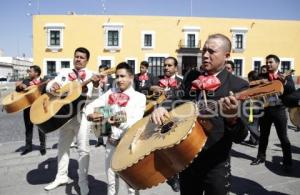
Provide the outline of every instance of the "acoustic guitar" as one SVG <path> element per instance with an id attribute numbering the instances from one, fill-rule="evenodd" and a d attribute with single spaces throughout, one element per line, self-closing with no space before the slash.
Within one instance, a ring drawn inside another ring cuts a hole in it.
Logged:
<path id="1" fill-rule="evenodd" d="M 146 107 L 144 112 L 144 116 L 148 115 L 148 114 L 152 113 L 153 109 L 154 111 L 155 106 L 159 105 L 160 104 L 165 100 L 167 99 L 165 94 L 163 93 L 159 94 L 155 94 L 148 96 L 147 97 L 147 102 Z M 159 97 L 154 97 L 157 96 Z"/>
<path id="2" fill-rule="evenodd" d="M 47 84 L 49 81 L 47 80 L 38 85 L 33 85 L 28 87 L 22 91 L 21 92 L 17 92 L 15 91 L 9 94 L 5 97 L 4 97 L 2 101 L 3 107 L 6 111 L 8 113 L 13 113 L 21 111 L 31 106 L 35 100 L 41 96 L 41 90 L 40 90 L 42 86 Z"/>
<path id="3" fill-rule="evenodd" d="M 65 124 L 72 118 L 82 109 L 84 105 L 87 97 L 82 95 L 82 84 L 75 80 L 67 84 L 60 89 L 56 95 L 46 93 L 39 97 L 32 105 L 30 109 L 30 118 L 31 122 L 39 127 L 39 129 L 45 133 L 51 132 L 61 127 Z"/>
<path id="4" fill-rule="evenodd" d="M 58 129 L 69 122 L 85 105 L 87 96 L 83 92 L 87 91 L 86 85 L 92 81 L 90 78 L 82 83 L 76 80 L 73 81 L 65 85 L 56 92 L 58 93 L 54 95 L 46 93 L 37 99 L 32 105 L 30 111 L 30 118 L 31 122 L 39 127 L 39 129 L 45 133 L 49 133 Z M 116 68 L 111 68 L 104 71 L 100 74 L 95 74 L 99 76 L 111 74 L 115 73 Z"/>
<path id="5" fill-rule="evenodd" d="M 118 145 L 113 155 L 111 165 L 112 169 L 130 185 L 135 189 L 144 189 L 156 186 L 171 177 L 185 169 L 189 165 L 202 149 L 206 142 L 207 138 L 206 131 L 201 124 L 201 120 L 198 116 L 199 108 L 194 102 L 187 102 L 177 107 L 169 112 L 170 118 L 165 121 L 163 125 L 156 125 L 150 121 L 150 116 L 145 117 L 133 125 L 125 134 Z M 241 100 L 252 99 L 257 99 L 272 95 L 279 95 L 283 93 L 283 84 L 279 81 L 273 81 L 260 86 L 254 87 L 235 94 L 236 98 Z"/>

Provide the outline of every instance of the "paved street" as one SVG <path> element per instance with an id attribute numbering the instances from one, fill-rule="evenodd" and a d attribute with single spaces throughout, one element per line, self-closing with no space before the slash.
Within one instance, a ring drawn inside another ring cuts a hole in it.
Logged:
<path id="1" fill-rule="evenodd" d="M 76 160 L 78 156 L 75 149 L 71 149 L 71 158 L 69 172 L 70 179 L 68 185 L 59 187 L 59 188 L 49 192 L 44 191 L 43 187 L 54 179 L 57 166 L 56 162 L 57 148 L 57 132 L 51 133 L 47 135 L 47 155 L 41 156 L 38 149 L 39 142 L 38 140 L 37 131 L 34 131 L 34 151 L 24 156 L 20 156 L 20 152 L 24 144 L 25 137 L 24 132 L 24 126 L 22 117 L 22 113 L 9 115 L 4 112 L 0 112 L 0 176 L 0 195 L 19 194 L 25 195 L 46 194 L 60 195 L 65 194 L 78 194 L 79 190 L 76 184 L 78 179 L 77 172 L 78 164 Z M 266 165 L 250 166 L 250 162 L 256 157 L 257 147 L 253 147 L 237 144 L 234 145 L 232 155 L 232 194 L 300 194 L 300 133 L 293 130 L 288 130 L 289 137 L 292 144 L 293 160 L 294 165 L 293 172 L 289 175 L 282 171 L 280 167 L 280 163 L 282 159 L 282 153 L 279 142 L 274 127 L 272 129 L 267 154 L 267 160 Z M 89 178 L 91 194 L 103 195 L 106 194 L 106 179 L 104 171 L 104 147 L 96 148 L 94 146 L 96 142 L 95 137 L 91 135 L 90 143 L 91 145 L 91 156 Z M 180 193 L 174 193 L 168 185 L 163 184 L 151 189 L 141 191 L 141 195 L 157 195 L 166 194 L 171 195 Z M 123 184 L 121 188 L 120 194 L 127 194 Z"/>

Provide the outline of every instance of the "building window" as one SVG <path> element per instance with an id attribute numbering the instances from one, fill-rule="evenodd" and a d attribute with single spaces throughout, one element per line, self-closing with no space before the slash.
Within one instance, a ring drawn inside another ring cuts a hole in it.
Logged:
<path id="1" fill-rule="evenodd" d="M 236 28 L 231 28 L 232 36 L 233 48 L 233 52 L 240 53 L 244 51 L 246 47 L 246 34 L 248 30 L 247 28 L 239 27 L 234 27 Z"/>
<path id="2" fill-rule="evenodd" d="M 127 61 L 127 62 L 130 66 L 132 69 L 133 73 L 135 73 L 135 67 L 136 61 L 132 59 L 128 60 Z"/>
<path id="3" fill-rule="evenodd" d="M 111 67 L 111 63 L 112 65 L 111 60 L 101 60 L 101 65 L 109 67 Z"/>
<path id="4" fill-rule="evenodd" d="M 180 40 L 180 42 L 179 46 L 183 48 L 200 48 L 200 41 L 199 39 L 200 27 L 196 26 L 184 26 L 182 30 L 184 33 L 184 40 Z"/>
<path id="5" fill-rule="evenodd" d="M 196 39 L 195 34 L 188 34 L 187 39 L 187 47 L 190 48 L 195 48 L 195 44 L 196 40 L 194 39 Z"/>
<path id="6" fill-rule="evenodd" d="M 144 46 L 147 47 L 152 47 L 152 35 L 150 34 L 145 34 L 144 37 Z"/>
<path id="7" fill-rule="evenodd" d="M 117 31 L 110 30 L 112 31 L 108 31 L 108 46 L 119 46 L 119 32 Z"/>
<path id="8" fill-rule="evenodd" d="M 45 27 L 47 35 L 47 46 L 46 48 L 54 52 L 56 52 L 63 48 L 63 36 L 64 24 L 56 23 L 49 23 L 45 25 Z"/>
<path id="9" fill-rule="evenodd" d="M 56 30 L 50 30 L 50 46 L 60 46 L 60 31 Z"/>
<path id="10" fill-rule="evenodd" d="M 142 31 L 141 36 L 141 48 L 144 49 L 153 49 L 155 45 L 155 32 L 153 31 Z"/>
<path id="11" fill-rule="evenodd" d="M 242 76 L 243 62 L 243 60 L 241 59 L 234 59 L 235 69 L 235 75 L 238 76 Z"/>
<path id="12" fill-rule="evenodd" d="M 122 44 L 122 34 L 123 24 L 115 23 L 105 23 L 104 25 L 103 23 L 105 41 L 104 49 L 112 51 L 119 50 L 121 49 Z"/>
<path id="13" fill-rule="evenodd" d="M 283 73 L 287 71 L 287 70 L 291 70 L 291 61 L 281 61 L 281 72 L 283 72 Z"/>
<path id="14" fill-rule="evenodd" d="M 254 62 L 253 66 L 254 64 L 253 70 L 259 73 L 260 71 L 261 65 L 261 61 L 254 61 Z"/>
<path id="15" fill-rule="evenodd" d="M 47 61 L 46 65 L 47 63 L 47 74 L 51 74 L 56 73 L 56 61 Z"/>
<path id="16" fill-rule="evenodd" d="M 155 77 L 158 76 L 163 75 L 163 65 L 165 57 L 149 57 L 148 59 L 149 67 L 148 69 L 151 74 Z"/>
<path id="17" fill-rule="evenodd" d="M 236 39 L 235 46 L 236 44 L 236 49 L 243 49 L 243 34 L 236 34 L 236 36 L 235 34 L 236 38 L 235 41 Z"/>
<path id="18" fill-rule="evenodd" d="M 61 61 L 61 68 L 70 68 L 70 61 Z"/>

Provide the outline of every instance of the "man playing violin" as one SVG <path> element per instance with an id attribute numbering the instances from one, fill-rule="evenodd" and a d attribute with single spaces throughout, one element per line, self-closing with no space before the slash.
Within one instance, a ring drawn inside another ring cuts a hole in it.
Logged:
<path id="1" fill-rule="evenodd" d="M 40 67 L 39 67 L 35 65 L 29 67 L 31 68 L 28 70 L 29 78 L 25 79 L 20 83 L 16 85 L 16 91 L 19 92 L 25 90 L 28 86 L 38 85 L 45 81 L 45 80 L 40 77 L 41 71 Z M 23 115 L 25 127 L 26 143 L 25 148 L 21 154 L 21 155 L 25 155 L 30 152 L 32 151 L 32 145 L 33 129 L 33 125 L 31 121 L 30 120 L 30 108 L 31 107 L 27 108 L 23 111 Z M 45 155 L 46 153 L 46 145 L 45 141 L 46 139 L 45 135 L 42 131 L 38 130 L 40 143 L 40 151 L 41 155 Z M 44 89 L 44 88 L 40 89 L 43 93 Z"/>

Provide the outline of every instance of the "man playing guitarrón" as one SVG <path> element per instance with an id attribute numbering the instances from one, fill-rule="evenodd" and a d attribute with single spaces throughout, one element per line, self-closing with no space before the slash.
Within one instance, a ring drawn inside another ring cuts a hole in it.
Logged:
<path id="1" fill-rule="evenodd" d="M 215 34 L 209 36 L 203 47 L 202 54 L 202 66 L 203 72 L 191 75 L 187 75 L 184 85 L 187 98 L 195 101 L 195 96 L 198 104 L 207 102 L 206 99 L 210 102 L 215 102 L 220 107 L 220 111 L 212 114 L 209 113 L 211 108 L 204 107 L 203 111 L 199 105 L 200 111 L 198 117 L 205 129 L 205 120 L 211 124 L 211 128 L 209 129 L 207 142 L 202 150 L 194 160 L 190 166 L 180 173 L 180 191 L 182 195 L 197 195 L 201 194 L 222 195 L 228 194 L 230 189 L 230 152 L 233 141 L 237 141 L 243 132 L 244 126 L 241 120 L 237 115 L 238 111 L 238 102 L 235 96 L 230 95 L 230 91 L 237 92 L 242 90 L 248 87 L 248 83 L 225 70 L 225 62 L 230 58 L 231 42 L 227 37 L 221 34 Z M 153 111 L 151 118 L 154 123 L 161 125 L 165 118 L 169 117 L 167 110 L 161 107 Z M 191 87 L 197 93 L 190 93 Z"/>

